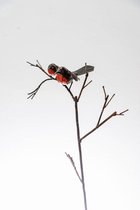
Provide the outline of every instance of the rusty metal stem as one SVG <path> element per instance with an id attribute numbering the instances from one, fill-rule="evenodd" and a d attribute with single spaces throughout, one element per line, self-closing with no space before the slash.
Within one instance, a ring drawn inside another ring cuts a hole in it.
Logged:
<path id="1" fill-rule="evenodd" d="M 82 155 L 82 151 L 80 137 L 80 129 L 79 122 L 78 107 L 78 99 L 76 95 L 74 102 L 75 100 L 75 113 L 76 121 L 77 135 L 78 147 L 79 155 L 80 167 L 81 173 L 82 187 L 83 191 L 84 201 L 85 210 L 87 210 L 87 202 L 86 193 L 85 184 L 84 175 L 83 164 Z"/>

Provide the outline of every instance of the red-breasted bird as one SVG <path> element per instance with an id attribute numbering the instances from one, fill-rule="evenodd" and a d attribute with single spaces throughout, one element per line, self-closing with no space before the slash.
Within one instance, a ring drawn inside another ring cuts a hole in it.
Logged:
<path id="1" fill-rule="evenodd" d="M 65 84 L 69 84 L 70 83 L 74 80 L 77 81 L 79 80 L 78 76 L 85 74 L 94 70 L 94 66 L 86 65 L 81 68 L 75 71 L 72 71 L 72 72 L 67 69 L 68 68 L 63 67 L 59 67 L 55 74 L 56 74 L 56 80 L 61 83 L 65 85 Z"/>

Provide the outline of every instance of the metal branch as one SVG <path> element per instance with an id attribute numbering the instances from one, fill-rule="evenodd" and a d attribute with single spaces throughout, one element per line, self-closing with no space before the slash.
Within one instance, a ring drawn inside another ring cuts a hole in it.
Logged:
<path id="1" fill-rule="evenodd" d="M 37 60 L 35 61 L 38 63 L 38 67 L 39 65 L 42 69 L 42 67 L 39 61 Z"/>
<path id="2" fill-rule="evenodd" d="M 87 87 L 92 81 L 92 80 L 86 84 L 86 83 L 88 76 L 88 72 L 85 76 L 85 79 L 82 86 L 78 97 L 77 98 L 78 102 L 79 101 L 82 93 L 85 87 Z M 75 101 L 75 97 L 71 90 L 71 87 L 73 83 L 72 83 L 68 89 L 68 86 L 67 85 L 63 85 L 69 93 L 74 101 Z"/>
<path id="3" fill-rule="evenodd" d="M 90 81 L 86 84 L 85 84 L 84 88 L 86 88 L 92 81 L 93 80 Z"/>
<path id="4" fill-rule="evenodd" d="M 78 97 L 78 101 L 79 101 L 83 91 L 92 81 L 92 80 L 86 84 L 88 76 L 88 74 L 89 76 L 88 71 L 85 76 L 85 79 L 82 86 Z M 87 64 L 85 62 L 85 71 L 87 67 L 86 68 Z"/>
<path id="5" fill-rule="evenodd" d="M 69 93 L 71 96 L 74 101 L 75 99 L 75 98 L 71 90 L 65 85 L 63 85 Z"/>
<path id="6" fill-rule="evenodd" d="M 107 95 L 106 92 L 104 85 L 102 88 L 103 88 L 105 99 Z"/>
<path id="7" fill-rule="evenodd" d="M 98 119 L 96 127 L 98 126 L 100 122 L 104 111 L 106 107 L 106 104 L 109 96 L 108 94 L 105 98 L 105 101 L 102 108 L 100 115 L 99 114 L 99 119 Z"/>
<path id="8" fill-rule="evenodd" d="M 96 127 L 100 124 L 101 119 L 106 107 L 107 107 L 115 95 L 115 94 L 112 95 L 110 99 L 109 100 L 109 95 L 107 94 L 106 93 L 105 87 L 103 85 L 102 89 L 103 87 L 104 96 L 104 100 L 105 100 L 100 114 L 99 117 L 99 119 L 98 119 Z"/>
<path id="9" fill-rule="evenodd" d="M 90 131 L 86 134 L 80 139 L 80 142 L 85 138 L 88 136 L 100 127 L 109 120 L 113 117 L 116 116 L 123 116 L 126 111 L 127 113 L 128 109 L 127 109 L 119 113 L 115 112 L 117 111 L 114 112 L 110 115 L 104 120 Z"/>
<path id="10" fill-rule="evenodd" d="M 127 109 L 123 111 L 116 115 L 124 116 L 124 113 L 130 110 L 128 109 Z"/>
<path id="11" fill-rule="evenodd" d="M 82 153 L 82 149 L 80 139 L 80 130 L 79 119 L 78 104 L 78 99 L 76 95 L 75 98 L 75 102 L 74 100 L 75 104 L 75 119 L 76 123 L 77 135 L 78 148 L 79 154 L 80 168 L 81 172 L 82 186 L 83 192 L 84 202 L 85 210 L 87 210 L 87 200 L 86 193 L 85 184 L 84 175 L 83 162 Z"/>
<path id="12" fill-rule="evenodd" d="M 113 99 L 113 97 L 115 96 L 115 94 L 112 95 L 111 98 L 109 99 L 109 95 L 106 94 L 106 91 L 104 85 L 102 88 L 103 88 L 104 95 L 106 103 L 105 107 L 107 107 L 109 103 L 111 102 L 112 99 Z M 109 100 L 108 99 L 109 99 Z"/>
<path id="13" fill-rule="evenodd" d="M 86 82 L 88 77 L 88 73 L 86 73 L 85 78 L 85 79 L 82 86 L 78 97 L 78 101 L 79 101 L 83 91 L 85 87 Z"/>
<path id="14" fill-rule="evenodd" d="M 67 153 L 65 152 L 66 155 L 69 159 L 76 173 L 76 174 L 78 177 L 81 183 L 82 183 L 82 180 L 79 174 L 74 162 L 72 157 Z"/>
<path id="15" fill-rule="evenodd" d="M 53 80 L 54 80 L 56 79 L 51 76 L 43 69 L 38 60 L 37 59 L 37 64 L 33 64 L 27 61 L 27 63 L 34 67 L 37 67 L 38 68 L 45 74 Z"/>
<path id="16" fill-rule="evenodd" d="M 106 108 L 111 101 L 115 95 L 116 94 L 113 94 L 106 104 Z"/>
<path id="17" fill-rule="evenodd" d="M 32 100 L 42 85 L 43 84 L 47 81 L 52 80 L 51 77 L 50 79 L 46 79 L 40 83 L 38 87 L 34 90 L 32 92 L 28 93 L 29 97 L 28 95 L 27 99 L 31 98 Z"/>
<path id="18" fill-rule="evenodd" d="M 69 89 L 70 90 L 73 84 L 73 80 L 70 84 Z"/>

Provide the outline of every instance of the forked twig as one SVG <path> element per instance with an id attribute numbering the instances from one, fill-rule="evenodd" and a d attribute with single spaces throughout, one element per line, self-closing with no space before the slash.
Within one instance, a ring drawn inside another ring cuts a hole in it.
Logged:
<path id="1" fill-rule="evenodd" d="M 43 84 L 47 81 L 52 80 L 51 78 L 47 79 L 46 79 L 40 83 L 38 87 L 34 90 L 32 92 L 28 93 L 29 97 L 28 95 L 27 99 L 31 98 L 32 100 L 42 85 Z"/>
<path id="2" fill-rule="evenodd" d="M 38 60 L 37 61 L 36 60 L 37 64 L 34 64 L 27 61 L 27 63 L 34 67 L 37 67 L 38 68 L 45 74 L 53 80 L 55 80 L 55 78 L 54 78 L 45 71 L 40 64 Z"/>
<path id="3" fill-rule="evenodd" d="M 78 99 L 77 97 L 78 101 L 79 101 L 83 91 L 92 81 L 92 80 L 86 84 L 88 77 L 88 75 L 90 74 L 86 73 L 84 81 L 79 94 Z M 87 66 L 86 62 L 85 65 L 85 71 L 87 67 Z"/>
<path id="4" fill-rule="evenodd" d="M 102 117 L 106 107 L 107 107 L 112 100 L 115 95 L 115 94 L 112 95 L 110 99 L 109 100 L 109 95 L 107 94 L 106 93 L 105 87 L 103 85 L 102 89 L 103 87 L 104 97 L 105 99 L 103 100 L 105 100 L 99 116 L 96 126 L 90 131 L 82 137 L 80 138 L 80 142 L 85 138 L 88 136 L 100 127 L 109 120 L 113 117 L 116 116 L 120 116 L 125 115 L 123 114 L 129 110 L 127 109 L 119 113 L 115 112 L 117 111 L 114 112 L 110 115 L 104 120 L 101 122 Z"/>
<path id="5" fill-rule="evenodd" d="M 44 80 L 40 83 L 36 89 L 29 93 L 27 94 L 30 95 L 26 98 L 29 99 L 29 98 L 33 99 L 42 85 L 43 84 L 47 81 L 53 80 L 57 80 L 54 78 L 45 71 L 41 65 L 38 60 L 36 60 L 37 64 L 34 64 L 27 61 L 28 64 L 31 64 L 29 65 L 40 69 L 43 73 L 49 77 L 49 78 Z"/>
<path id="6" fill-rule="evenodd" d="M 78 101 L 79 101 L 83 91 L 85 87 L 86 82 L 88 77 L 88 72 L 85 76 L 85 79 L 82 86 L 78 97 Z"/>
<path id="7" fill-rule="evenodd" d="M 116 94 L 113 94 L 106 104 L 106 108 L 111 101 L 115 95 Z"/>
<path id="8" fill-rule="evenodd" d="M 71 96 L 74 101 L 75 99 L 75 98 L 71 90 L 69 90 L 71 89 L 66 86 L 68 85 L 63 85 Z"/>
<path id="9" fill-rule="evenodd" d="M 80 142 L 82 142 L 82 140 L 88 136 L 100 127 L 109 120 L 113 117 L 116 116 L 123 116 L 125 112 L 130 111 L 127 109 L 119 113 L 115 112 L 117 111 L 114 112 L 110 115 L 104 120 L 90 131 L 86 134 L 80 139 Z"/>
<path id="10" fill-rule="evenodd" d="M 98 126 L 101 120 L 104 110 L 105 110 L 107 101 L 109 96 L 108 95 L 105 99 L 105 101 L 102 108 L 101 112 L 99 116 L 99 119 L 98 119 L 96 127 Z"/>
<path id="11" fill-rule="evenodd" d="M 86 84 L 85 84 L 84 88 L 85 88 L 93 81 L 91 80 Z"/>
<path id="12" fill-rule="evenodd" d="M 98 119 L 96 127 L 100 124 L 101 119 L 106 107 L 107 107 L 115 95 L 115 94 L 112 95 L 110 99 L 109 100 L 109 95 L 107 94 L 106 93 L 105 87 L 103 85 L 102 89 L 103 87 L 104 97 L 104 102 L 101 112 L 99 116 L 99 119 Z"/>

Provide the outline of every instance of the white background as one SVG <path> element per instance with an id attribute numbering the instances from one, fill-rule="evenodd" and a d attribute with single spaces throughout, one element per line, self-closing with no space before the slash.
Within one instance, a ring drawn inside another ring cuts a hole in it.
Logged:
<path id="1" fill-rule="evenodd" d="M 45 69 L 52 62 L 65 66 L 71 70 L 75 70 L 87 63 L 95 66 L 95 71 L 89 75 L 93 82 L 84 92 L 79 105 L 81 133 L 83 135 L 93 128 L 98 118 L 104 99 L 102 88 L 103 84 L 110 95 L 117 93 L 107 109 L 104 118 L 114 111 L 122 111 L 129 108 L 129 112 L 122 117 L 117 117 L 112 119 L 94 133 L 84 140 L 82 144 L 88 205 L 88 210 L 140 210 L 140 204 L 140 169 L 139 165 L 140 157 L 140 135 L 139 131 L 140 113 L 140 38 L 140 4 L 138 0 L 69 0 L 42 0 L 38 1 L 28 0 L 21 1 L 15 0 L 0 0 L 0 67 L 1 71 L 0 82 L 0 94 L 1 98 L 0 109 L 0 210 L 7 210 L 54 210 L 59 209 L 63 210 L 84 209 L 82 193 L 80 183 L 65 153 L 70 153 L 79 169 L 76 136 L 76 131 L 74 117 L 74 104 L 70 97 L 62 86 L 56 82 L 49 82 L 43 85 L 34 100 L 27 100 L 27 93 L 35 89 L 40 82 L 47 77 L 38 69 L 29 66 L 26 61 L 35 63 L 37 58 Z M 80 81 L 72 87 L 77 95 L 83 77 Z"/>

